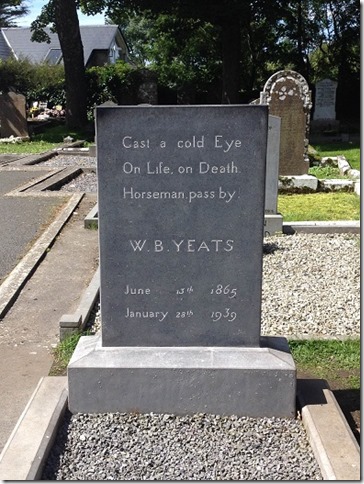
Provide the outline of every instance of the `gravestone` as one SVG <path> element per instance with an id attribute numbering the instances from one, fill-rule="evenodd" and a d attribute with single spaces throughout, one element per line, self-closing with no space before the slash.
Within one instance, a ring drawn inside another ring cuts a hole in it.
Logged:
<path id="1" fill-rule="evenodd" d="M 27 123 L 26 110 L 26 103 L 24 95 L 11 92 L 0 94 L 0 138 L 6 138 L 11 136 L 25 138 L 29 136 Z"/>
<path id="2" fill-rule="evenodd" d="M 337 129 L 339 126 L 339 121 L 336 120 L 336 98 L 337 82 L 330 79 L 324 79 L 316 83 L 315 90 L 315 101 L 312 125 L 313 129 L 319 129 L 323 130 L 328 129 Z"/>
<path id="3" fill-rule="evenodd" d="M 266 106 L 131 106 L 127 107 L 100 107 L 96 109 L 97 155 L 102 336 L 82 337 L 68 367 L 70 412 L 150 412 L 184 414 L 202 412 L 224 414 L 293 416 L 295 411 L 295 369 L 285 338 L 264 338 L 260 337 L 265 174 L 268 114 Z"/>
<path id="4" fill-rule="evenodd" d="M 266 83 L 260 97 L 260 104 L 267 104 L 269 107 L 269 114 L 279 116 L 281 120 L 280 156 L 279 169 L 279 175 L 286 175 L 290 176 L 307 174 L 309 169 L 308 146 L 310 119 L 310 111 L 312 106 L 311 99 L 311 92 L 305 79 L 298 73 L 294 71 L 287 70 L 280 71 L 271 76 Z"/>
<path id="5" fill-rule="evenodd" d="M 336 120 L 336 112 L 335 108 L 336 104 L 336 98 L 337 82 L 330 79 L 324 79 L 316 83 L 315 106 L 313 117 L 314 120 L 324 119 L 325 120 Z"/>
<path id="6" fill-rule="evenodd" d="M 268 126 L 267 151 L 266 170 L 265 203 L 264 236 L 272 235 L 278 232 L 282 233 L 283 221 L 283 216 L 277 212 L 278 192 L 279 162 L 280 144 L 280 131 L 281 119 L 276 116 L 269 115 Z"/>

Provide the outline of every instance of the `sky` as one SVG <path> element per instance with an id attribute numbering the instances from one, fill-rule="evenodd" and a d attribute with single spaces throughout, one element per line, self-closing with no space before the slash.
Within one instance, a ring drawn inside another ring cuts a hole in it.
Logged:
<path id="1" fill-rule="evenodd" d="M 18 19 L 17 22 L 17 26 L 24 27 L 28 27 L 31 23 L 39 14 L 43 5 L 47 4 L 47 0 L 28 0 L 24 3 L 29 7 L 29 14 L 25 16 Z M 104 20 L 104 15 L 87 16 L 82 14 L 79 11 L 79 21 L 80 25 L 104 25 L 105 21 Z"/>

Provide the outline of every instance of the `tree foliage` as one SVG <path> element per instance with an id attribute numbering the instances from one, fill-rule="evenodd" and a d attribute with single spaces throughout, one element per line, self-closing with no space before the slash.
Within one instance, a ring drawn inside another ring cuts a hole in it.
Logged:
<path id="1" fill-rule="evenodd" d="M 348 100 L 348 92 L 354 100 L 353 88 L 359 90 L 360 66 L 360 9 L 357 0 L 202 0 L 175 0 L 171 2 L 159 0 L 65 0 L 90 15 L 103 11 L 112 22 L 121 25 L 132 51 L 134 62 L 157 72 L 160 85 L 175 91 L 180 102 L 247 102 L 256 97 L 270 75 L 280 69 L 292 69 L 301 73 L 312 87 L 316 81 L 323 77 L 338 79 L 340 96 L 339 109 L 343 114 L 353 107 Z M 44 11 L 51 12 L 49 6 L 61 0 L 50 0 Z M 57 30 L 61 31 L 67 28 L 58 26 Z"/>
<path id="2" fill-rule="evenodd" d="M 16 26 L 16 23 L 19 18 L 27 14 L 29 10 L 25 4 L 23 0 L 2 0 L 0 3 L 0 27 L 12 27 Z"/>

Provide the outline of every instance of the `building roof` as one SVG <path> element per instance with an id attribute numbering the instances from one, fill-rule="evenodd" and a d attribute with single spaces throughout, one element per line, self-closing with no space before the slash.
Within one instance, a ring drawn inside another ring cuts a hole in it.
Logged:
<path id="1" fill-rule="evenodd" d="M 40 43 L 31 41 L 32 32 L 29 27 L 10 27 L 8 28 L 1 28 L 0 43 L 0 58 L 5 58 L 9 57 L 11 51 L 17 59 L 27 59 L 34 63 L 41 63 L 47 60 L 51 63 L 56 63 L 58 57 L 60 46 L 58 35 L 51 32 L 50 28 L 44 29 L 49 36 L 51 43 L 44 42 Z M 117 25 L 104 25 L 94 26 L 80 26 L 81 37 L 84 49 L 84 60 L 86 65 L 91 55 L 93 50 L 108 50 L 117 35 L 123 35 Z"/>

